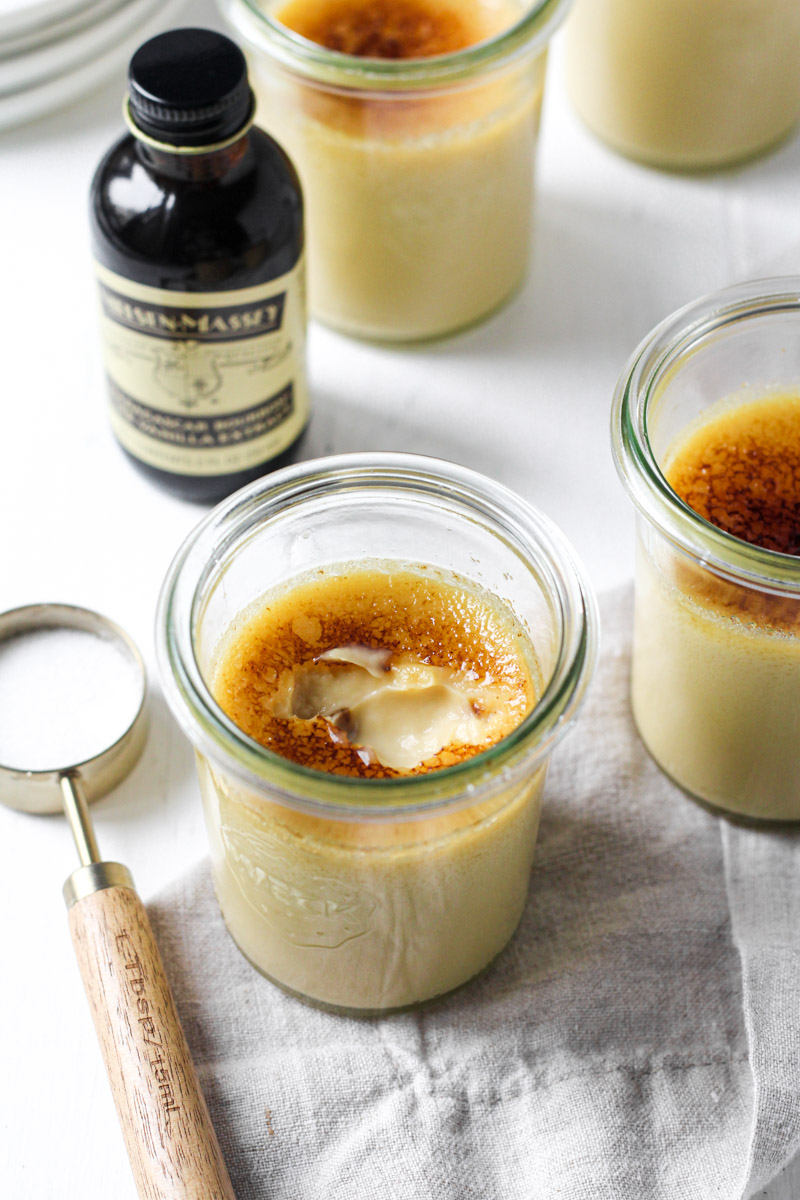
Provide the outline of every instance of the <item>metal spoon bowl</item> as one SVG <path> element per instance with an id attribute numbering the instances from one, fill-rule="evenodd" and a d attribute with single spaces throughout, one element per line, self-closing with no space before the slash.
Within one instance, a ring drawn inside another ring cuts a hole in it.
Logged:
<path id="1" fill-rule="evenodd" d="M 26 770 L 0 764 L 0 802 L 9 807 L 31 814 L 50 814 L 63 811 L 63 779 L 78 781 L 87 802 L 92 802 L 107 794 L 129 773 L 142 753 L 147 736 L 146 679 L 145 665 L 136 645 L 123 629 L 107 618 L 91 610 L 66 604 L 40 603 L 17 608 L 0 614 L 0 642 L 43 630 L 68 629 L 91 634 L 111 643 L 129 662 L 130 668 L 141 684 L 141 698 L 132 718 L 115 741 L 91 758 L 46 770 Z"/>

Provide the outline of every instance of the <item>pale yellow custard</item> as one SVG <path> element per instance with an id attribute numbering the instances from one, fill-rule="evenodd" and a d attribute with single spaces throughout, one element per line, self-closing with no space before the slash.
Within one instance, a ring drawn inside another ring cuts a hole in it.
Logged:
<path id="1" fill-rule="evenodd" d="M 796 0 L 578 0 L 567 25 L 566 61 L 569 95 L 579 115 L 593 131 L 622 153 L 659 165 L 678 168 L 712 167 L 751 156 L 786 135 L 800 118 L 800 6 Z"/>
<path id="2" fill-rule="evenodd" d="M 200 777 L 210 837 L 215 884 L 225 919 L 240 948 L 262 972 L 292 991 L 333 1007 L 363 1010 L 401 1008 L 450 990 L 485 967 L 513 934 L 524 904 L 538 823 L 544 767 L 523 776 L 512 773 L 474 803 L 407 818 L 315 816 L 253 794 L 200 759 Z M 542 682 L 530 638 L 502 603 L 468 583 L 423 568 L 389 569 L 379 563 L 370 569 L 330 569 L 286 586 L 236 622 L 222 642 L 212 685 L 218 702 L 237 724 L 267 747 L 305 767 L 360 779 L 396 780 L 467 762 L 513 731 L 535 704 Z"/>

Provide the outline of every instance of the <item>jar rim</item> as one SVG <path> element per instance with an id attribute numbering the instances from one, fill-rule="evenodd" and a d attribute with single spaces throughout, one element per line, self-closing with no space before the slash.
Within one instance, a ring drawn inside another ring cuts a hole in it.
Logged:
<path id="1" fill-rule="evenodd" d="M 690 507 L 670 486 L 658 463 L 648 431 L 649 407 L 666 375 L 681 360 L 695 351 L 701 341 L 717 330 L 769 314 L 795 311 L 800 317 L 800 276 L 779 276 L 750 281 L 710 293 L 680 308 L 656 326 L 640 343 L 621 372 L 615 389 L 611 420 L 612 450 L 618 474 L 635 508 L 675 546 L 732 581 L 763 589 L 767 587 L 788 595 L 800 596 L 800 557 L 773 550 L 744 541 L 712 524 Z"/>
<path id="2" fill-rule="evenodd" d="M 519 20 L 497 34 L 460 50 L 440 55 L 408 59 L 387 59 L 362 57 L 331 50 L 292 31 L 258 5 L 257 0 L 223 0 L 226 14 L 239 33 L 252 45 L 267 52 L 277 61 L 301 75 L 318 82 L 349 89 L 403 91 L 458 83 L 512 61 L 521 55 L 529 55 L 543 48 L 566 16 L 573 0 L 535 0 Z"/>
<path id="3" fill-rule="evenodd" d="M 184 733 L 196 748 L 251 788 L 268 787 L 271 799 L 322 817 L 409 819 L 441 809 L 479 802 L 502 781 L 502 787 L 521 770 L 533 774 L 578 715 L 596 660 L 598 619 L 593 592 L 569 544 L 554 524 L 511 491 L 477 473 L 451 463 L 410 454 L 362 453 L 319 459 L 285 468 L 241 489 L 211 511 L 186 538 L 170 565 L 160 594 L 156 622 L 156 648 L 159 673 L 166 700 Z M 462 762 L 427 774 L 375 780 L 335 776 L 291 762 L 250 739 L 220 709 L 205 683 L 194 649 L 203 588 L 210 581 L 212 569 L 250 531 L 288 510 L 328 492 L 362 491 L 375 487 L 458 501 L 495 528 L 505 541 L 524 548 L 526 561 L 534 562 L 560 626 L 554 667 L 537 703 L 520 724 L 498 743 Z"/>

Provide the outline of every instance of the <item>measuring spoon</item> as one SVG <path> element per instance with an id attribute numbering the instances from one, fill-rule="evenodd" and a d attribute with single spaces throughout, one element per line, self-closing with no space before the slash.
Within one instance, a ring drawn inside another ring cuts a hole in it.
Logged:
<path id="1" fill-rule="evenodd" d="M 0 802 L 27 813 L 66 813 L 82 864 L 63 885 L 70 931 L 139 1195 L 150 1200 L 236 1200 L 185 1039 L 150 923 L 126 866 L 101 859 L 86 803 L 103 796 L 127 775 L 141 754 L 146 736 L 146 673 L 136 645 L 120 627 L 91 610 L 60 604 L 37 604 L 0 613 Z"/>

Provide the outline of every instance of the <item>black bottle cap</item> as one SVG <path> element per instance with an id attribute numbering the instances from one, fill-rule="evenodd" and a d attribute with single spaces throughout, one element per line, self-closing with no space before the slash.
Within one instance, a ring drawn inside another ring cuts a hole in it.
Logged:
<path id="1" fill-rule="evenodd" d="M 235 43 L 220 33 L 200 28 L 183 28 L 168 31 L 147 41 L 134 54 L 129 67 L 130 113 L 134 123 L 142 132 L 156 140 L 174 145 L 195 146 L 213 145 L 232 136 L 247 123 L 254 104 L 243 53 Z"/>

